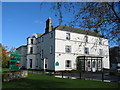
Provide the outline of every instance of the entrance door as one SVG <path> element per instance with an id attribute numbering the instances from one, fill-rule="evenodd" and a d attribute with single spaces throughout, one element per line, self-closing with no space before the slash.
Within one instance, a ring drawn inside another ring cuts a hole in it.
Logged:
<path id="1" fill-rule="evenodd" d="M 94 59 L 92 62 L 92 72 L 96 72 L 97 68 L 96 67 L 96 61 Z"/>

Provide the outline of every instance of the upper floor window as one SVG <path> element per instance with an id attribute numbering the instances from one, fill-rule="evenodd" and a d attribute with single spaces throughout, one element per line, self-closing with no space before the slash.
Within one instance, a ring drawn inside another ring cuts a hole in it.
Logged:
<path id="1" fill-rule="evenodd" d="M 50 33 L 50 38 L 54 37 L 53 36 L 53 33 Z"/>
<path id="2" fill-rule="evenodd" d="M 44 37 L 41 37 L 41 42 L 45 41 L 44 40 Z"/>
<path id="3" fill-rule="evenodd" d="M 43 50 L 41 50 L 41 58 L 43 58 Z"/>
<path id="4" fill-rule="evenodd" d="M 89 54 L 89 48 L 84 47 L 86 48 L 84 48 L 84 53 L 87 54 Z"/>
<path id="5" fill-rule="evenodd" d="M 53 48 L 54 47 L 50 46 L 50 54 L 52 54 Z"/>
<path id="6" fill-rule="evenodd" d="M 88 36 L 85 36 L 85 42 L 88 42 Z"/>
<path id="7" fill-rule="evenodd" d="M 66 60 L 65 63 L 65 67 L 67 68 L 71 68 L 71 60 Z"/>
<path id="8" fill-rule="evenodd" d="M 103 55 L 103 49 L 99 49 L 99 55 Z"/>
<path id="9" fill-rule="evenodd" d="M 67 45 L 65 47 L 65 52 L 67 53 L 71 53 L 71 46 Z"/>
<path id="10" fill-rule="evenodd" d="M 99 45 L 103 44 L 102 43 L 102 39 L 100 37 L 99 39 Z"/>
<path id="11" fill-rule="evenodd" d="M 32 68 L 32 59 L 30 59 L 30 68 Z"/>
<path id="12" fill-rule="evenodd" d="M 31 44 L 33 44 L 33 39 L 31 39 Z"/>
<path id="13" fill-rule="evenodd" d="M 33 54 L 33 47 L 30 47 L 30 54 Z"/>
<path id="14" fill-rule="evenodd" d="M 70 33 L 66 33 L 66 39 L 69 40 L 70 40 Z"/>
<path id="15" fill-rule="evenodd" d="M 98 68 L 101 68 L 101 60 L 98 60 Z"/>

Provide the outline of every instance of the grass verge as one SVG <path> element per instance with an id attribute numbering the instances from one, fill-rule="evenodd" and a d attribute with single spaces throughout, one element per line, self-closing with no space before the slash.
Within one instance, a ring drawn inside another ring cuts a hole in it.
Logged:
<path id="1" fill-rule="evenodd" d="M 49 76 L 37 74 L 33 74 L 29 73 L 29 76 L 27 78 L 23 79 L 15 80 L 10 82 L 6 82 L 2 83 L 3 86 L 1 87 L 6 88 L 118 88 L 118 87 L 120 84 L 120 83 L 110 82 L 94 81 L 90 80 L 86 80 L 74 79 L 76 80 L 68 79 L 57 78 L 55 77 Z"/>

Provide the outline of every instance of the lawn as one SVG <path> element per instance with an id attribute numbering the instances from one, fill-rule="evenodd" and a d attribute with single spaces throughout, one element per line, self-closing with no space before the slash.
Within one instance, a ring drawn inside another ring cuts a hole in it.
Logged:
<path id="1" fill-rule="evenodd" d="M 35 74 L 30 74 L 29 72 L 29 76 L 27 78 L 23 79 L 15 80 L 16 81 L 6 82 L 2 83 L 3 86 L 1 87 L 6 88 L 118 88 L 118 83 L 112 82 L 104 82 L 100 81 L 84 80 L 76 79 L 74 80 L 70 79 L 66 79 L 58 78 L 50 76 Z"/>
<path id="2" fill-rule="evenodd" d="M 2 71 L 10 71 L 10 69 L 8 68 L 2 68 Z"/>

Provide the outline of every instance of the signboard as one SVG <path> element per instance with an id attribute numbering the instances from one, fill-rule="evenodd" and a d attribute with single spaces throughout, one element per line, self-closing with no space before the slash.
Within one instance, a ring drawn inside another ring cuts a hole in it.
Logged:
<path id="1" fill-rule="evenodd" d="M 20 69 L 20 62 L 21 58 L 20 60 L 21 56 L 20 53 L 17 51 L 10 53 L 10 67 L 8 67 L 12 70 L 16 70 Z"/>
<path id="2" fill-rule="evenodd" d="M 56 61 L 55 66 L 59 66 L 59 62 L 57 62 Z"/>

